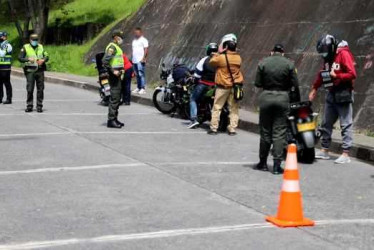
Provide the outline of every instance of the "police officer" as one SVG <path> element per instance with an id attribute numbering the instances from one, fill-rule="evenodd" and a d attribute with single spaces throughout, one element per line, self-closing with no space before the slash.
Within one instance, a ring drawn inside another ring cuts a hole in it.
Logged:
<path id="1" fill-rule="evenodd" d="M 272 144 L 273 146 L 273 157 L 274 159 L 273 174 L 281 174 L 283 171 L 281 164 L 283 158 L 283 154 L 286 144 L 287 118 L 289 110 L 289 93 L 292 89 L 299 94 L 297 73 L 293 62 L 284 57 L 284 47 L 280 44 L 276 44 L 273 49 L 270 56 L 265 58 L 259 63 L 255 82 L 255 86 L 264 90 L 259 97 L 260 115 L 260 132 L 261 136 L 260 143 L 260 154 L 259 152 L 260 161 L 254 169 L 268 171 L 267 158 Z"/>
<path id="2" fill-rule="evenodd" d="M 109 75 L 109 81 L 111 89 L 111 93 L 108 113 L 108 117 L 107 128 L 122 128 L 125 124 L 117 120 L 118 114 L 118 110 L 120 105 L 121 97 L 121 79 L 124 72 L 124 68 L 123 51 L 119 46 L 123 43 L 123 32 L 118 30 L 117 30 L 112 33 L 112 40 L 106 48 L 105 50 L 105 54 L 103 58 L 103 67 L 108 71 Z"/>
<path id="3" fill-rule="evenodd" d="M 44 72 L 46 69 L 46 63 L 49 59 L 48 53 L 44 49 L 43 45 L 39 43 L 39 38 L 37 34 L 32 34 L 30 37 L 30 43 L 26 44 L 23 46 L 19 55 L 19 61 L 23 63 L 25 67 L 23 67 L 27 82 L 27 87 L 26 85 L 27 93 L 27 107 L 24 112 L 33 112 L 33 95 L 36 83 L 37 95 L 37 112 L 43 112 L 44 86 Z"/>
<path id="4" fill-rule="evenodd" d="M 4 100 L 4 104 L 11 104 L 12 102 L 12 86 L 10 80 L 11 71 L 12 55 L 12 48 L 11 44 L 7 41 L 7 36 L 8 36 L 7 32 L 3 31 L 0 31 L 0 103 L 2 103 L 4 95 L 3 88 L 4 85 L 6 89 L 6 93 L 7 97 L 5 102 Z"/>

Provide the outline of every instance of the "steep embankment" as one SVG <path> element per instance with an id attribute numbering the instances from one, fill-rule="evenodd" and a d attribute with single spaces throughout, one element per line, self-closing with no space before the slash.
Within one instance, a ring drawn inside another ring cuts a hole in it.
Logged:
<path id="1" fill-rule="evenodd" d="M 282 42 L 288 51 L 287 56 L 296 61 L 303 93 L 305 97 L 321 63 L 315 52 L 315 45 L 318 38 L 324 33 L 330 32 L 338 35 L 348 41 L 356 58 L 359 77 L 356 82 L 355 120 L 357 127 L 374 130 L 374 67 L 371 62 L 374 58 L 374 0 L 342 0 L 338 1 L 308 0 L 211 0 L 149 0 L 145 5 L 131 20 L 121 23 L 117 26 L 129 33 L 134 26 L 142 26 L 151 44 L 148 71 L 148 80 L 156 80 L 158 75 L 157 69 L 162 59 L 169 64 L 178 58 L 191 65 L 195 64 L 204 52 L 203 48 L 207 43 L 219 40 L 222 35 L 231 32 L 238 34 L 240 50 L 244 60 L 243 70 L 246 76 L 246 98 L 242 103 L 244 107 L 252 110 L 256 108 L 258 90 L 250 85 L 253 81 L 258 61 L 268 54 L 274 43 Z M 106 36 L 95 45 L 87 56 L 87 61 L 96 52 L 103 49 L 110 36 Z M 130 51 L 131 34 L 126 39 L 125 51 Z M 322 103 L 322 95 L 318 101 Z"/>

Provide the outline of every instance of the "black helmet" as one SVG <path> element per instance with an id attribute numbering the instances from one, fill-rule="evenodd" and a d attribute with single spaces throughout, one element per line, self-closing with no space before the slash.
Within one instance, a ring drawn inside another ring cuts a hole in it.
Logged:
<path id="1" fill-rule="evenodd" d="M 213 53 L 219 52 L 218 51 L 218 44 L 216 43 L 211 43 L 207 45 L 206 50 L 207 55 L 209 56 Z"/>
<path id="2" fill-rule="evenodd" d="M 0 31 L 0 37 L 4 37 L 2 36 L 7 37 L 8 35 L 9 34 L 5 31 Z"/>
<path id="3" fill-rule="evenodd" d="M 338 41 L 334 36 L 328 34 L 328 35 L 323 36 L 322 38 L 318 40 L 316 48 L 319 54 L 327 61 L 332 62 L 334 59 L 338 45 L 339 42 Z"/>
<path id="4" fill-rule="evenodd" d="M 112 33 L 112 38 L 113 38 L 117 36 L 123 39 L 124 37 L 124 33 L 120 30 L 114 30 Z"/>
<path id="5" fill-rule="evenodd" d="M 275 44 L 273 49 L 272 52 L 275 52 L 284 53 L 284 46 L 281 44 Z"/>

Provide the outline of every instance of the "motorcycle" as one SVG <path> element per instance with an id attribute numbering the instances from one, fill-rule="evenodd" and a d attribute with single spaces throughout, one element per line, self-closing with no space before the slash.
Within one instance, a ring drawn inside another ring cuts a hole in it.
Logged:
<path id="1" fill-rule="evenodd" d="M 314 162 L 315 158 L 315 146 L 320 136 L 320 132 L 317 128 L 317 121 L 318 113 L 314 113 L 311 107 L 311 102 L 309 101 L 303 102 L 291 103 L 290 108 L 290 114 L 288 118 L 289 124 L 288 143 L 294 143 L 297 145 L 298 153 L 298 157 L 299 161 L 305 163 L 310 164 Z"/>
<path id="2" fill-rule="evenodd" d="M 99 53 L 95 55 L 96 63 L 96 67 L 99 76 L 98 83 L 100 86 L 99 92 L 101 100 L 101 104 L 105 106 L 108 106 L 109 104 L 110 94 L 109 75 L 104 67 L 103 68 L 102 61 L 103 56 L 104 58 L 104 53 Z"/>
<path id="3" fill-rule="evenodd" d="M 173 69 L 166 69 L 163 63 L 160 78 L 164 83 L 155 89 L 153 96 L 153 102 L 155 107 L 163 114 L 170 114 L 173 116 L 177 113 L 184 119 L 190 119 L 190 97 L 194 87 L 195 87 L 195 80 L 191 72 L 187 72 L 185 78 L 178 81 L 175 81 L 173 77 Z M 198 106 L 198 120 L 200 124 L 211 119 L 211 112 L 214 101 L 215 87 L 213 87 L 205 93 Z M 221 113 L 219 131 L 225 131 L 229 122 L 228 116 L 229 112 L 226 104 Z"/>

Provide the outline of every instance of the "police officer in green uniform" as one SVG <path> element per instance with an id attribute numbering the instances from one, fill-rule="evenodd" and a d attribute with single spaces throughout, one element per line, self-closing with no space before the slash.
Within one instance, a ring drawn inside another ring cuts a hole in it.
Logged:
<path id="1" fill-rule="evenodd" d="M 3 31 L 0 31 L 0 103 L 9 104 L 13 103 L 12 102 L 12 87 L 10 79 L 11 72 L 12 56 L 12 48 L 11 44 L 7 41 L 7 36 L 8 36 L 7 32 Z M 5 86 L 6 92 L 7 98 L 6 96 L 6 101 L 3 102 L 4 93 L 3 86 Z"/>
<path id="2" fill-rule="evenodd" d="M 39 39 L 37 34 L 32 34 L 30 37 L 30 43 L 24 45 L 22 48 L 18 60 L 24 64 L 23 67 L 27 82 L 27 87 L 26 85 L 27 93 L 27 107 L 25 112 L 33 112 L 33 95 L 36 83 L 37 95 L 37 112 L 43 112 L 44 86 L 44 72 L 46 69 L 46 63 L 49 59 L 48 53 L 44 49 L 43 45 L 39 44 Z"/>
<path id="3" fill-rule="evenodd" d="M 112 34 L 113 41 L 107 46 L 105 50 L 105 54 L 102 60 L 103 62 L 103 66 L 109 74 L 109 80 L 111 91 L 110 101 L 109 106 L 107 128 L 122 128 L 125 124 L 119 121 L 118 120 L 118 110 L 120 105 L 121 95 L 121 79 L 123 75 L 124 71 L 124 67 L 123 52 L 119 45 L 123 44 L 123 32 L 116 29 Z"/>
<path id="4" fill-rule="evenodd" d="M 280 44 L 276 44 L 273 49 L 270 56 L 265 58 L 259 63 L 255 82 L 255 86 L 264 90 L 259 97 L 260 117 L 260 132 L 261 136 L 260 143 L 260 151 L 259 153 L 260 161 L 254 169 L 268 171 L 267 160 L 272 144 L 273 146 L 272 150 L 274 161 L 273 174 L 280 174 L 284 172 L 281 167 L 281 163 L 284 157 L 283 153 L 286 146 L 286 135 L 288 123 L 287 118 L 290 101 L 289 95 L 290 91 L 297 94 L 295 101 L 299 101 L 300 97 L 298 83 L 297 72 L 293 62 L 284 57 L 284 47 Z"/>

